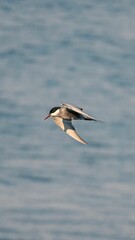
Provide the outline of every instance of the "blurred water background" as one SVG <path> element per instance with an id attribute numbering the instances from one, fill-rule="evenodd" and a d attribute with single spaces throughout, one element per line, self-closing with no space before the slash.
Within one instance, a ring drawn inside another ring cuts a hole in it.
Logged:
<path id="1" fill-rule="evenodd" d="M 0 240 L 110 240 L 128 240 L 135 239 L 135 108 L 135 1 L 131 0 L 126 1 L 110 0 L 54 0 L 0 0 L 0 7 Z M 74 122 L 77 132 L 90 144 L 84 145 L 76 142 L 63 132 L 49 118 L 46 122 L 43 119 L 52 107 L 57 106 L 61 102 L 65 102 L 82 107 L 89 114 L 104 121 L 106 123 L 93 123 L 80 121 Z"/>

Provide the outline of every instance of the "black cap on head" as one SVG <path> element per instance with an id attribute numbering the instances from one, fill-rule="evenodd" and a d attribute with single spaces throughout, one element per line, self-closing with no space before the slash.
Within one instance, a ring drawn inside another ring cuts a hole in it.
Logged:
<path id="1" fill-rule="evenodd" d="M 61 108 L 60 107 L 54 107 L 50 110 L 49 114 L 53 113 L 57 110 Z"/>

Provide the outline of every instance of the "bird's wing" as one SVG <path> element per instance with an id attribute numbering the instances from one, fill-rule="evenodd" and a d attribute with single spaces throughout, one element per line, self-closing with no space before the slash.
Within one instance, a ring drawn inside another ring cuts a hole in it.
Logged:
<path id="1" fill-rule="evenodd" d="M 97 120 L 91 116 L 87 114 L 82 111 L 82 108 L 79 108 L 69 104 L 63 103 L 61 105 L 66 108 L 75 112 L 79 113 L 82 117 L 82 119 L 87 120 L 99 121 L 101 120 Z"/>
<path id="2" fill-rule="evenodd" d="M 61 106 L 62 104 L 62 106 L 67 108 L 68 106 L 70 109 L 74 107 L 75 108 L 81 110 L 83 110 L 83 108 L 75 106 L 68 104 L 64 103 L 60 103 Z"/>
<path id="3" fill-rule="evenodd" d="M 77 133 L 73 125 L 72 126 L 72 122 L 70 120 L 66 120 L 59 117 L 53 117 L 54 122 L 64 131 L 71 137 L 80 142 L 84 144 L 87 144 Z"/>

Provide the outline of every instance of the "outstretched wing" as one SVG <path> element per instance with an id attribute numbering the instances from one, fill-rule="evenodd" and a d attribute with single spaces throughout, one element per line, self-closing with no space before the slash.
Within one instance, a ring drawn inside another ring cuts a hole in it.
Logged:
<path id="1" fill-rule="evenodd" d="M 87 144 L 77 133 L 73 125 L 72 126 L 72 122 L 70 120 L 66 120 L 59 117 L 53 117 L 54 122 L 64 131 L 71 137 L 80 142 L 84 144 Z"/>
<path id="2" fill-rule="evenodd" d="M 72 108 L 80 110 L 83 110 L 83 108 L 71 105 L 72 104 L 60 103 L 60 105 L 62 105 L 64 107 L 71 109 Z"/>
<path id="3" fill-rule="evenodd" d="M 66 108 L 75 112 L 79 113 L 82 117 L 82 119 L 87 120 L 99 121 L 101 120 L 97 120 L 91 116 L 87 114 L 82 111 L 82 108 L 79 108 L 69 104 L 63 103 L 61 105 Z"/>

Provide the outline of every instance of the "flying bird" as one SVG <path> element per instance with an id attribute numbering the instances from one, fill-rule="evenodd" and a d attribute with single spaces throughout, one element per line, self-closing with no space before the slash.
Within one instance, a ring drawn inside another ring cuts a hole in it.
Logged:
<path id="1" fill-rule="evenodd" d="M 98 120 L 87 114 L 82 111 L 83 109 L 79 107 L 74 106 L 69 104 L 64 103 L 60 103 L 61 107 L 54 107 L 50 110 L 49 114 L 43 119 L 45 120 L 50 117 L 52 118 L 57 125 L 71 137 L 80 142 L 84 144 L 87 144 L 87 142 L 86 142 L 79 136 L 74 127 L 72 124 L 72 120 L 85 120 L 94 121 L 98 121 L 103 122 L 100 120 Z"/>

